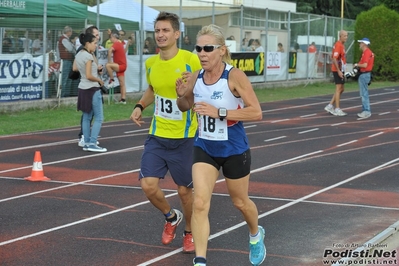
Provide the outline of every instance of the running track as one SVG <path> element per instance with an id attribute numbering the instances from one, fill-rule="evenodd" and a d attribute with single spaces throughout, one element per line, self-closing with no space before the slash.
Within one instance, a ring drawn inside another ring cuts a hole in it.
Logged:
<path id="1" fill-rule="evenodd" d="M 360 112 L 360 99 L 357 92 L 344 93 L 341 106 L 349 115 L 345 117 L 335 117 L 326 113 L 323 107 L 329 102 L 331 95 L 262 104 L 263 121 L 245 123 L 252 150 L 252 169 L 250 195 L 258 207 L 260 224 L 265 227 L 268 256 L 263 265 L 280 266 L 303 265 L 323 265 L 324 250 L 344 251 L 341 245 L 359 247 L 399 220 L 399 191 L 398 187 L 399 155 L 398 151 L 399 137 L 399 87 L 371 90 L 372 117 L 364 120 L 356 118 L 356 113 Z M 146 199 L 137 180 L 143 146 L 149 123 L 140 128 L 128 120 L 103 124 L 99 141 L 109 152 L 101 154 L 84 152 L 77 145 L 78 127 L 0 137 L 0 265 L 192 265 L 193 255 L 181 253 L 183 226 L 178 227 L 178 234 L 172 245 L 164 246 L 159 242 L 164 219 Z M 227 194 L 224 179 L 220 177 L 214 191 L 210 216 L 211 228 L 207 265 L 248 265 L 248 230 L 240 214 L 233 206 Z M 47 182 L 30 182 L 23 179 L 31 174 L 34 151 L 40 151 L 45 175 L 52 180 Z M 161 183 L 172 206 L 179 207 L 176 190 L 169 176 Z"/>

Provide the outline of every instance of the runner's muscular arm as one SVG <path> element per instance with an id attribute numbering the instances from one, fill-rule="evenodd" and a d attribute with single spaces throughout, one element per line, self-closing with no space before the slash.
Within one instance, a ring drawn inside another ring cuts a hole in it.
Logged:
<path id="1" fill-rule="evenodd" d="M 262 120 L 262 111 L 258 99 L 248 78 L 245 73 L 241 70 L 237 68 L 233 68 L 229 75 L 229 79 L 228 83 L 231 91 L 234 95 L 239 96 L 243 99 L 245 105 L 243 109 L 228 110 L 226 119 L 230 120 L 241 121 L 245 121 Z"/>

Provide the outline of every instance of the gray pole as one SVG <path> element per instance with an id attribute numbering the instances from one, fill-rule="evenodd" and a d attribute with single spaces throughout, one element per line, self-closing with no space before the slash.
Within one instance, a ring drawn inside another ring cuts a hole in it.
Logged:
<path id="1" fill-rule="evenodd" d="M 45 97 L 46 87 L 46 76 L 48 72 L 48 64 L 46 64 L 47 54 L 47 8 L 47 0 L 44 0 L 43 6 L 44 4 L 43 17 L 43 58 L 42 62 L 43 66 L 42 79 L 42 100 L 45 100 L 46 96 Z"/>

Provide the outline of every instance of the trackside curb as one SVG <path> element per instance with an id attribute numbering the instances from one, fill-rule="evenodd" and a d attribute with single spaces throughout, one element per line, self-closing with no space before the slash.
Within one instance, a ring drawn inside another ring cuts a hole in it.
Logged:
<path id="1" fill-rule="evenodd" d="M 374 249 L 379 249 L 383 248 L 387 251 L 394 250 L 399 250 L 399 220 L 393 224 L 377 235 L 371 239 L 355 250 L 352 254 L 356 252 L 364 252 L 371 251 Z M 355 261 L 359 261 L 363 258 L 359 257 L 357 258 L 351 257 L 341 258 L 340 262 L 341 263 L 337 262 L 331 266 L 341 265 L 349 265 L 349 261 L 353 263 Z M 357 263 L 356 265 L 371 265 L 369 264 L 361 264 Z M 342 264 L 343 260 L 346 263 Z"/>

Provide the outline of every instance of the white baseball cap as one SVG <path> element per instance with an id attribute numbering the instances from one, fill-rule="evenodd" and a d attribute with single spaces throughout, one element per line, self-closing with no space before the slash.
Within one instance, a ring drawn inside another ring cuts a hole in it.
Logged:
<path id="1" fill-rule="evenodd" d="M 371 44 L 369 39 L 368 38 L 364 38 L 360 40 L 358 40 L 359 43 L 362 42 L 366 44 L 366 45 L 370 45 Z"/>

